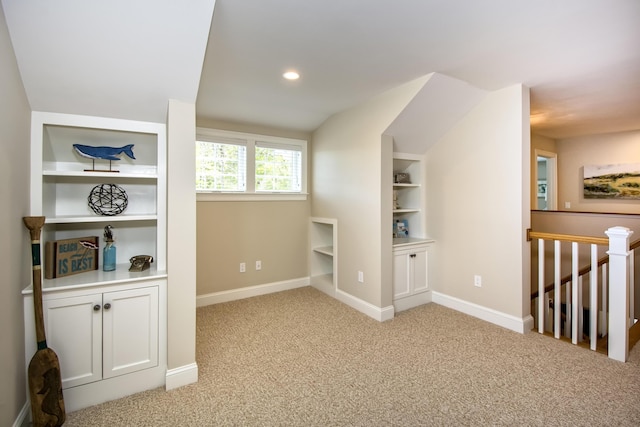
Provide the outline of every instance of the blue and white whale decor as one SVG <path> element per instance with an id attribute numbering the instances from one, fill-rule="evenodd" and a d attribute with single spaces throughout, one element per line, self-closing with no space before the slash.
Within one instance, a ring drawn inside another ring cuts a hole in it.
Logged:
<path id="1" fill-rule="evenodd" d="M 116 161 L 120 160 L 119 154 L 125 153 L 130 159 L 135 159 L 133 148 L 134 144 L 126 145 L 122 147 L 115 147 L 101 146 L 97 147 L 79 144 L 73 144 L 73 147 L 80 156 L 92 159 L 92 169 L 87 169 L 84 171 L 99 171 L 104 172 L 108 170 L 95 170 L 95 159 L 109 160 L 109 168 L 108 172 L 119 172 L 119 171 L 111 169 L 111 161 Z"/>

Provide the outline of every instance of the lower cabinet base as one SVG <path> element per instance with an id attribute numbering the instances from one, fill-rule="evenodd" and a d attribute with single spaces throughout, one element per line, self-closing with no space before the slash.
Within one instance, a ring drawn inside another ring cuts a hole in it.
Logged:
<path id="1" fill-rule="evenodd" d="M 431 291 L 427 291 L 405 297 L 393 300 L 393 304 L 396 312 L 400 312 L 422 305 L 432 302 Z"/>
<path id="2" fill-rule="evenodd" d="M 151 368 L 120 376 L 102 380 L 91 383 L 69 388 L 63 390 L 63 394 L 65 406 L 65 412 L 70 413 L 91 406 L 120 398 L 136 393 L 160 387 L 164 387 L 165 383 L 166 366 Z"/>

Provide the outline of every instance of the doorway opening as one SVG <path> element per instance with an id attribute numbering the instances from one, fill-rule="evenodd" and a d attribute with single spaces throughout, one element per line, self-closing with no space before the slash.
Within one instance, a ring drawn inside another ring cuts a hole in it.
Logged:
<path id="1" fill-rule="evenodd" d="M 537 193 L 535 209 L 540 210 L 557 210 L 557 154 L 555 153 L 535 149 L 536 163 L 536 167 L 534 171 L 534 180 Z"/>

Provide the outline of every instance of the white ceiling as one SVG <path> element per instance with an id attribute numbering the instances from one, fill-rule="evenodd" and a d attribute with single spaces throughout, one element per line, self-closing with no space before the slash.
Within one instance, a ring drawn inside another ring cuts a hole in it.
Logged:
<path id="1" fill-rule="evenodd" d="M 165 122 L 168 99 L 195 102 L 214 5 L 213 0 L 189 0 L 188 8 L 180 1 L 127 0 L 90 1 L 83 0 L 2 0 L 2 5 L 26 93 L 32 110 L 101 116 L 158 122 Z"/>
<path id="2" fill-rule="evenodd" d="M 308 131 L 315 129 L 329 116 L 383 91 L 434 71 L 465 81 L 480 89 L 495 90 L 521 82 L 531 88 L 532 125 L 535 132 L 557 138 L 585 134 L 640 129 L 640 0 L 394 0 L 301 1 L 297 0 L 217 0 L 197 101 L 197 113 L 200 117 Z M 280 75 L 288 68 L 298 69 L 303 78 L 294 83 L 284 81 Z"/>
<path id="3" fill-rule="evenodd" d="M 351 0 L 331 1 L 309 0 L 197 0 L 181 1 L 133 0 L 88 1 L 84 0 L 1 0 L 28 99 L 33 110 L 64 112 L 164 122 L 168 98 L 196 102 L 197 117 L 311 132 L 329 116 L 391 88 L 433 72 L 465 81 L 482 90 L 495 90 L 518 83 L 531 87 L 532 125 L 537 133 L 558 138 L 584 134 L 640 129 L 640 0 Z M 298 82 L 283 81 L 281 73 L 292 66 L 303 75 Z"/>

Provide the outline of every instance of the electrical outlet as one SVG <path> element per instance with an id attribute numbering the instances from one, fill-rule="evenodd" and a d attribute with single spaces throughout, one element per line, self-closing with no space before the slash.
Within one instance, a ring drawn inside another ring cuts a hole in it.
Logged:
<path id="1" fill-rule="evenodd" d="M 362 271 L 358 271 L 358 282 L 363 283 L 364 283 L 364 275 Z"/>
<path id="2" fill-rule="evenodd" d="M 240 262 L 240 266 L 239 271 L 242 273 L 246 272 L 246 265 L 243 261 L 241 264 Z"/>
<path id="3" fill-rule="evenodd" d="M 256 271 L 262 270 L 261 269 L 261 262 L 259 259 L 257 262 L 256 260 L 255 267 Z"/>
<path id="4" fill-rule="evenodd" d="M 474 286 L 477 287 L 482 287 L 482 277 L 479 275 L 475 275 L 474 278 Z"/>

